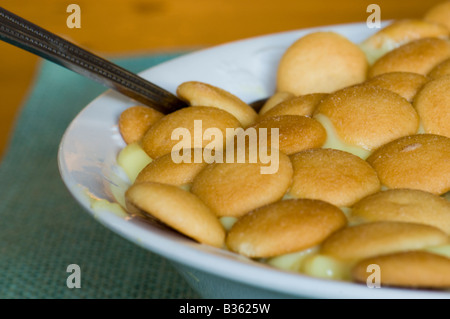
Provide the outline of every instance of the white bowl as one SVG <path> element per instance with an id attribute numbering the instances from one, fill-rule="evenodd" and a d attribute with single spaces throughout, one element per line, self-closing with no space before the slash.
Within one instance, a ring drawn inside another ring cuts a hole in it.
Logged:
<path id="1" fill-rule="evenodd" d="M 273 268 L 226 251 L 197 243 L 166 229 L 116 213 L 114 207 L 106 203 L 119 201 L 130 182 L 116 162 L 117 153 L 125 146 L 118 130 L 117 122 L 120 112 L 136 103 L 110 90 L 93 101 L 76 117 L 68 128 L 61 142 L 58 158 L 61 176 L 69 190 L 79 203 L 103 225 L 127 239 L 171 261 L 191 285 L 205 298 L 450 298 L 449 292 L 387 288 L 370 288 L 365 285 L 310 277 Z M 197 80 L 215 85 L 231 92 L 247 102 L 269 96 L 274 91 L 276 71 L 279 59 L 286 48 L 297 39 L 310 32 L 324 30 L 338 32 L 357 44 L 378 30 L 368 28 L 364 23 L 306 29 L 263 36 L 231 43 L 199 51 L 179 57 L 142 72 L 141 76 L 174 93 L 177 86 L 184 81 Z"/>

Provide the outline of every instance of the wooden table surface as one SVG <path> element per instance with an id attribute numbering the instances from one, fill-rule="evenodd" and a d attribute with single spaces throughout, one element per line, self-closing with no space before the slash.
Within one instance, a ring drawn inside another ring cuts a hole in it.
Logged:
<path id="1" fill-rule="evenodd" d="M 292 0 L 106 0 L 38 0 L 2 0 L 2 7 L 40 26 L 80 45 L 85 48 L 107 58 L 111 57 L 154 52 L 165 52 L 185 48 L 205 47 L 254 36 L 270 33 L 321 25 L 366 21 L 369 15 L 367 8 L 372 2 L 381 6 L 381 20 L 408 18 L 421 18 L 425 11 L 443 0 L 377 0 L 326 0 L 314 1 Z M 5 151 L 16 116 L 32 85 L 39 59 L 31 54 L 6 43 L 0 42 L 0 156 Z M 66 8 L 71 4 L 77 4 L 81 10 L 81 28 L 69 28 L 66 22 L 69 15 Z"/>

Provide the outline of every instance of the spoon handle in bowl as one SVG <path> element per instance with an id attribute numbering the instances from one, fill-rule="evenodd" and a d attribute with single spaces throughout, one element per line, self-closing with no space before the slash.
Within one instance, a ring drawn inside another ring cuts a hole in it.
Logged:
<path id="1" fill-rule="evenodd" d="M 185 102 L 179 99 L 173 94 L 133 73 L 80 47 L 22 18 L 0 7 L 0 39 L 82 75 L 92 79 L 137 101 L 153 108 L 165 114 L 167 114 L 187 106 Z"/>

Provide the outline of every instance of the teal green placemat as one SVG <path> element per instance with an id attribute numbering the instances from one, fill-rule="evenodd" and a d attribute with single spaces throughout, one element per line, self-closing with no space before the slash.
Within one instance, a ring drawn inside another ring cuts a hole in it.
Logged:
<path id="1" fill-rule="evenodd" d="M 75 202 L 60 179 L 57 163 L 57 153 L 60 140 L 66 128 L 79 111 L 93 99 L 106 90 L 103 86 L 54 64 L 43 61 L 33 89 L 18 118 L 10 146 L 0 165 L 0 299 L 35 298 L 200 298 L 174 269 L 168 261 L 129 242 L 107 229 L 96 221 Z M 118 64 L 132 71 L 140 71 L 174 57 L 179 54 L 161 54 L 145 57 L 115 60 Z M 66 271 L 69 264 L 79 264 L 81 272 L 81 288 L 67 288 L 66 280 L 71 273 Z"/>

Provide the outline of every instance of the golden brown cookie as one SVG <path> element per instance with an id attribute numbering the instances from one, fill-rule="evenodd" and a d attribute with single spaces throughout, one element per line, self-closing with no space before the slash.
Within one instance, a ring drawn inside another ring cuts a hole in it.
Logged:
<path id="1" fill-rule="evenodd" d="M 400 138 L 384 145 L 378 149 L 367 158 L 368 163 L 376 170 L 382 184 L 389 188 L 405 188 L 418 189 L 440 195 L 445 193 L 450 190 L 450 138 L 438 135 L 428 134 L 418 134 Z"/>
<path id="2" fill-rule="evenodd" d="M 238 217 L 258 207 L 280 200 L 285 194 L 291 184 L 293 171 L 291 162 L 287 155 L 276 150 L 272 150 L 270 154 L 272 163 L 264 164 L 262 158 L 258 156 L 254 163 L 247 154 L 244 162 L 238 155 L 235 161 L 228 161 L 221 163 L 210 164 L 203 169 L 195 178 L 192 185 L 191 192 L 195 194 L 219 216 L 225 216 Z M 269 173 L 264 173 L 263 168 L 270 166 L 274 169 Z"/>
<path id="3" fill-rule="evenodd" d="M 382 73 L 395 72 L 411 72 L 426 75 L 437 65 L 450 57 L 450 42 L 448 39 L 432 38 L 425 38 L 409 42 L 387 53 L 381 57 L 373 64 L 369 70 L 369 79 Z"/>
<path id="4" fill-rule="evenodd" d="M 185 149 L 175 152 L 171 152 L 156 159 L 143 168 L 137 176 L 135 183 L 150 182 L 155 182 L 180 186 L 192 183 L 194 178 L 208 163 L 204 160 L 203 153 L 203 149 Z M 185 153 L 190 151 L 190 154 Z"/>
<path id="5" fill-rule="evenodd" d="M 266 100 L 259 112 L 260 116 L 264 114 L 271 109 L 280 103 L 284 101 L 286 101 L 297 96 L 289 92 L 276 92 Z"/>
<path id="6" fill-rule="evenodd" d="M 425 84 L 429 81 L 429 78 L 423 75 L 415 73 L 407 72 L 391 72 L 387 73 L 383 73 L 368 80 L 365 84 L 379 87 L 384 88 L 396 93 L 405 98 L 408 102 L 412 102 L 414 98 L 417 93 L 422 87 Z"/>
<path id="7" fill-rule="evenodd" d="M 128 209 L 132 211 L 138 209 L 151 216 L 157 220 L 183 234 L 199 242 L 218 247 L 223 247 L 225 236 L 225 230 L 214 213 L 195 195 L 176 186 L 158 183 L 147 182 L 132 185 L 127 191 L 125 195 Z"/>
<path id="8" fill-rule="evenodd" d="M 407 189 L 392 189 L 375 193 L 360 200 L 352 207 L 351 216 L 359 221 L 369 222 L 378 221 L 392 221 L 411 222 L 425 224 L 436 227 L 450 235 L 450 202 L 443 198 L 437 195 L 419 190 Z"/>
<path id="9" fill-rule="evenodd" d="M 369 266 L 374 265 L 378 266 L 380 283 L 381 287 L 386 286 L 392 286 L 410 288 L 422 288 L 445 289 L 450 288 L 450 258 L 422 251 L 409 251 L 396 253 L 373 257 L 361 261 L 352 268 L 352 277 L 356 282 L 367 283 L 368 278 L 373 272 Z"/>
<path id="10" fill-rule="evenodd" d="M 163 114 L 157 111 L 150 107 L 138 105 L 130 107 L 121 113 L 118 124 L 119 126 L 119 130 L 124 140 L 127 144 L 131 144 L 140 141 L 149 128 L 153 124 L 164 116 Z"/>
<path id="11" fill-rule="evenodd" d="M 154 159 L 165 154 L 172 152 L 174 147 L 179 148 L 212 148 L 216 150 L 223 148 L 230 135 L 234 135 L 234 132 L 227 132 L 227 128 L 231 129 L 241 127 L 240 123 L 234 116 L 227 112 L 218 108 L 212 107 L 191 106 L 179 110 L 165 116 L 158 121 L 147 131 L 142 140 L 142 147 L 147 154 Z M 213 136 L 213 141 L 203 138 L 203 136 L 208 129 L 216 131 L 222 135 L 222 140 L 216 140 Z M 215 143 L 212 147 L 210 143 Z M 198 131 L 194 130 L 197 126 Z M 198 146 L 196 141 L 199 141 Z"/>
<path id="12" fill-rule="evenodd" d="M 230 113 L 238 119 L 243 127 L 251 126 L 257 119 L 257 112 L 250 106 L 241 100 L 241 99 L 227 91 L 209 84 L 196 81 L 188 81 L 179 85 L 177 89 L 177 95 L 182 99 L 188 102 L 192 106 L 203 106 L 216 107 Z"/>
<path id="13" fill-rule="evenodd" d="M 380 190 L 380 183 L 375 171 L 368 163 L 357 156 L 340 150 L 315 148 L 303 151 L 293 155 L 290 157 L 294 169 L 293 182 L 289 192 L 290 195 L 297 198 L 307 198 L 324 200 L 340 207 L 349 207 L 362 198 Z"/>
<path id="14" fill-rule="evenodd" d="M 447 0 L 435 5 L 431 8 L 425 13 L 424 18 L 425 20 L 440 24 L 444 26 L 449 30 L 450 30 L 450 1 Z"/>
<path id="15" fill-rule="evenodd" d="M 377 222 L 365 223 L 346 227 L 334 233 L 323 242 L 320 249 L 320 253 L 326 255 L 345 261 L 352 262 L 366 258 L 383 254 L 413 250 L 444 244 L 449 242 L 449 236 L 439 229 L 428 225 L 402 222 L 381 221 Z"/>
<path id="16" fill-rule="evenodd" d="M 419 19 L 403 19 L 394 21 L 365 40 L 361 43 L 361 47 L 366 53 L 371 63 L 375 62 L 379 58 L 388 52 L 404 44 L 418 39 L 432 37 L 444 38 L 448 36 L 450 32 L 446 27 L 436 23 Z"/>
<path id="17" fill-rule="evenodd" d="M 329 119 L 336 133 L 341 140 L 347 144 L 356 146 L 368 150 L 373 150 L 386 143 L 399 137 L 416 133 L 419 126 L 419 119 L 417 113 L 411 104 L 397 94 L 385 89 L 374 86 L 362 85 L 351 86 L 330 94 L 317 107 L 313 117 L 321 121 L 320 116 L 324 116 Z"/>
<path id="18" fill-rule="evenodd" d="M 418 93 L 414 100 L 413 104 L 419 115 L 423 129 L 425 133 L 437 134 L 445 136 L 450 138 L 450 74 L 433 80 L 426 84 Z"/>
<path id="19" fill-rule="evenodd" d="M 329 94 L 323 93 L 310 93 L 312 94 L 301 95 L 296 97 L 290 98 L 277 104 L 263 114 L 261 114 L 258 120 L 259 121 L 268 117 L 278 116 L 283 115 L 292 115 L 307 116 L 311 117 L 316 107 L 323 99 L 323 98 Z"/>
<path id="20" fill-rule="evenodd" d="M 328 203 L 322 201 L 305 199 L 293 199 L 280 201 L 254 210 L 240 218 L 229 231 L 226 240 L 226 245 L 230 250 L 251 258 L 266 257 L 271 257 L 302 250 L 318 245 L 331 234 L 346 225 L 346 218 L 340 209 Z"/>
<path id="21" fill-rule="evenodd" d="M 450 59 L 447 59 L 437 65 L 428 73 L 428 77 L 432 79 L 436 79 L 443 76 L 448 75 L 450 75 Z"/>
<path id="22" fill-rule="evenodd" d="M 278 148 L 282 152 L 288 155 L 310 148 L 321 147 L 325 142 L 327 134 L 322 125 L 316 120 L 306 116 L 290 115 L 281 115 L 279 116 L 268 117 L 263 119 L 253 126 L 256 130 L 258 134 L 258 138 L 267 131 L 267 140 L 269 146 Z M 271 144 L 272 136 L 272 129 L 278 129 L 278 146 Z M 266 129 L 262 131 L 261 129 Z"/>
<path id="23" fill-rule="evenodd" d="M 302 95 L 312 93 L 329 93 L 347 86 L 356 84 L 362 82 L 366 79 L 368 64 L 366 57 L 362 50 L 356 45 L 343 36 L 333 32 L 314 32 L 303 37 L 294 42 L 285 52 L 282 57 L 278 67 L 277 78 L 277 91 L 290 92 L 296 95 Z"/>

